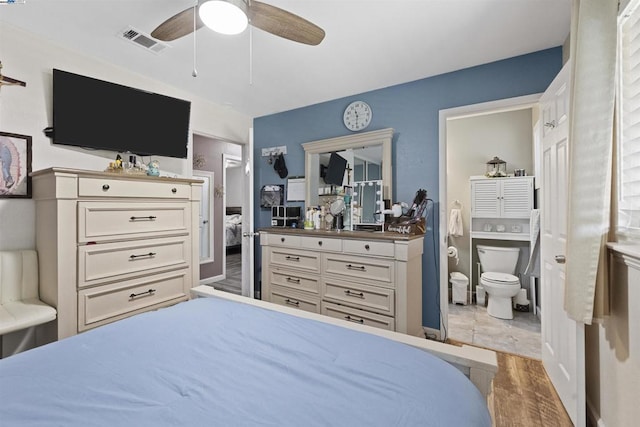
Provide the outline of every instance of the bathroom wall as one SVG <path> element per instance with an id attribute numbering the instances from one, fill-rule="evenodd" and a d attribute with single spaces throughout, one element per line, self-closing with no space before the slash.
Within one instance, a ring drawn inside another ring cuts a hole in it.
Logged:
<path id="1" fill-rule="evenodd" d="M 533 109 L 527 108 L 518 110 L 451 119 L 447 121 L 447 137 L 446 141 L 447 151 L 447 209 L 448 213 L 456 200 L 461 202 L 464 234 L 460 237 L 449 236 L 448 245 L 458 248 L 459 260 L 457 266 L 454 259 L 449 259 L 449 272 L 458 271 L 469 277 L 473 285 L 477 284 L 477 254 L 471 251 L 469 230 L 471 199 L 469 177 L 485 175 L 486 162 L 497 156 L 506 161 L 508 174 L 512 176 L 514 168 L 525 169 L 528 174 L 533 174 L 533 133 L 532 129 Z M 483 244 L 493 244 L 522 247 L 519 265 L 519 269 L 523 272 L 528 259 L 528 242 L 482 241 Z M 529 288 L 528 279 L 521 284 L 525 288 Z"/>

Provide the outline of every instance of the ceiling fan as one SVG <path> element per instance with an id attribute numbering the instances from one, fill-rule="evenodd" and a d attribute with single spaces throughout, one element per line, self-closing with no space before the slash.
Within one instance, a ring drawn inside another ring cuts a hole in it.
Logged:
<path id="1" fill-rule="evenodd" d="M 309 45 L 317 45 L 323 40 L 325 33 L 323 29 L 301 17 L 272 5 L 253 0 L 198 0 L 197 8 L 198 12 L 196 17 L 196 7 L 190 7 L 164 21 L 151 33 L 152 37 L 162 41 L 171 41 L 191 33 L 205 25 L 217 32 L 225 34 L 239 34 L 249 25 L 286 39 Z"/>

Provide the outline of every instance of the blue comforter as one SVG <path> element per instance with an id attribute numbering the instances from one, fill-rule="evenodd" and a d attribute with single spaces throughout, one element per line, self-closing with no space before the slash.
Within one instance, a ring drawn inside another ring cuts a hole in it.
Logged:
<path id="1" fill-rule="evenodd" d="M 11 426 L 311 426 L 491 426 L 491 421 L 484 399 L 470 381 L 454 367 L 423 351 L 376 336 L 217 298 L 200 298 L 155 312 L 138 315 L 61 341 L 0 360 L 0 426 Z"/>

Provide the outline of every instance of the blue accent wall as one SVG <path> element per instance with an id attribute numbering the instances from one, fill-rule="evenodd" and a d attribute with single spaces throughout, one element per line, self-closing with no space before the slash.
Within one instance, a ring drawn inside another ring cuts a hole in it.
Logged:
<path id="1" fill-rule="evenodd" d="M 544 92 L 562 66 L 562 49 L 558 47 L 525 55 L 351 96 L 297 109 L 254 119 L 255 185 L 257 198 L 262 185 L 285 183 L 261 154 L 261 148 L 287 145 L 286 163 L 290 176 L 304 176 L 304 152 L 301 143 L 351 134 L 343 125 L 342 114 L 347 105 L 354 100 L 363 100 L 369 104 L 373 112 L 372 122 L 365 131 L 393 128 L 393 200 L 411 203 L 418 188 L 424 188 L 435 203 L 429 210 L 428 227 L 424 242 L 423 269 L 423 325 L 436 329 L 440 328 L 439 293 L 439 255 L 438 251 L 439 227 L 438 211 L 439 191 L 439 110 Z M 270 226 L 270 211 L 261 208 L 257 199 L 255 217 L 256 228 Z M 259 283 L 261 269 L 259 251 L 256 251 L 256 284 Z"/>

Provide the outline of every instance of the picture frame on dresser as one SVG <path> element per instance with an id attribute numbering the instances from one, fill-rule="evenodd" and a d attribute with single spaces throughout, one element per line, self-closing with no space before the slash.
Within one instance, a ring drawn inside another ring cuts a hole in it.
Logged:
<path id="1" fill-rule="evenodd" d="M 32 137 L 28 135 L 24 135 L 0 131 L 0 198 L 32 198 L 31 170 L 32 154 L 31 155 L 32 143 Z"/>

